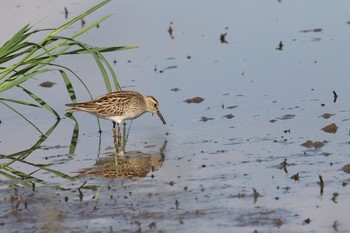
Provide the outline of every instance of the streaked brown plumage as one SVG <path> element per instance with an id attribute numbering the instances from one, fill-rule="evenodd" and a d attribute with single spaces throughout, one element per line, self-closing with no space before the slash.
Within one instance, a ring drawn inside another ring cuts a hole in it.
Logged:
<path id="1" fill-rule="evenodd" d="M 166 123 L 163 117 L 158 108 L 158 101 L 154 97 L 150 96 L 144 96 L 139 93 L 135 91 L 127 90 L 122 90 L 103 95 L 91 101 L 80 103 L 74 103 L 66 104 L 67 107 L 72 107 L 66 111 L 82 111 L 90 113 L 97 117 L 112 120 L 114 124 L 113 123 L 114 133 L 115 131 L 115 123 L 119 124 L 118 125 L 118 138 L 120 143 L 120 124 L 125 120 L 131 120 L 136 118 L 140 116 L 146 112 L 156 113 L 164 124 Z"/>

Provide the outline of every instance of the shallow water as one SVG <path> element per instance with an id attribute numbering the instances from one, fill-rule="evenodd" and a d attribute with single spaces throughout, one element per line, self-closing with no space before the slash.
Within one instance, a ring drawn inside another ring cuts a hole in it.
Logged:
<path id="1" fill-rule="evenodd" d="M 90 44 L 105 45 L 139 45 L 139 48 L 106 55 L 110 62 L 117 61 L 115 69 L 123 89 L 132 89 L 157 97 L 167 125 L 163 126 L 158 117 L 147 114 L 132 122 L 126 147 L 126 155 L 135 153 L 142 158 L 150 155 L 161 156 L 160 148 L 167 142 L 161 167 L 149 171 L 146 176 L 130 179 L 119 177 L 113 179 L 92 175 L 70 181 L 43 169 L 39 170 L 27 163 L 15 162 L 12 167 L 28 174 L 33 172 L 35 187 L 27 187 L 24 180 L 16 191 L 11 185 L 20 182 L 2 177 L 0 208 L 2 213 L 0 221 L 4 232 L 109 232 L 155 232 L 349 232 L 350 176 L 340 169 L 349 162 L 349 81 L 348 39 L 350 35 L 349 3 L 345 1 L 332 2 L 326 1 L 223 1 L 219 4 L 207 1 L 154 1 L 150 2 L 128 1 L 113 1 L 86 21 L 91 22 L 96 18 L 113 12 L 110 19 L 81 38 Z M 29 154 L 24 161 L 37 164 L 51 164 L 48 168 L 74 177 L 83 169 L 95 168 L 96 160 L 112 156 L 115 151 L 110 122 L 101 120 L 102 133 L 99 137 L 97 120 L 89 114 L 75 113 L 79 126 L 79 140 L 74 154 L 69 153 L 74 121 L 68 118 L 61 120 L 52 133 L 39 148 Z M 57 26 L 64 22 L 64 6 L 68 8 L 70 18 L 94 5 L 95 1 L 88 1 L 83 4 L 73 1 L 59 2 L 41 1 L 41 8 L 19 1 L 7 4 L 9 11 L 0 13 L 5 17 L 16 17 L 15 25 L 0 25 L 1 30 L 12 34 L 27 22 L 39 22 L 38 27 Z M 5 107 L 0 106 L 0 154 L 8 155 L 30 148 L 40 139 L 39 134 Z M 64 91 L 64 85 L 56 72 L 25 83 L 27 87 L 44 97 L 63 115 L 68 98 Z M 88 56 L 62 58 L 59 62 L 71 66 L 86 81 L 95 97 L 106 92 L 97 68 Z M 55 118 L 43 110 L 25 108 L 21 110 L 45 132 L 54 124 Z M 86 101 L 89 95 L 75 82 L 79 101 Z M 28 98 L 22 93 L 11 89 L 4 97 Z M 333 123 L 338 127 L 335 133 L 324 132 L 322 128 Z M 97 185 L 98 189 L 81 189 L 82 197 L 77 189 L 87 181 L 86 185 Z M 45 81 L 56 82 L 52 88 L 43 88 L 38 85 Z M 201 103 L 186 103 L 185 99 L 204 98 Z M 169 21 L 173 22 L 173 40 L 168 33 Z M 225 38 L 228 43 L 220 43 L 221 33 L 227 33 Z M 301 145 L 309 140 L 313 141 L 308 147 Z M 333 114 L 327 119 L 321 116 L 326 113 Z M 335 103 L 332 90 L 339 96 Z M 283 45 L 282 50 L 277 49 L 281 40 Z M 320 175 L 324 183 L 322 193 Z M 17 212 L 15 203 L 20 203 Z M 57 185 L 64 189 L 54 189 Z M 92 198 L 97 195 L 98 201 Z"/>

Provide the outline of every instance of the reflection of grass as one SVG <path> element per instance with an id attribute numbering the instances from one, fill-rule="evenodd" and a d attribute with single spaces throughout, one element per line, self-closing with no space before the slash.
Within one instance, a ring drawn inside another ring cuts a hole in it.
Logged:
<path id="1" fill-rule="evenodd" d="M 119 90 L 120 88 L 117 78 L 111 66 L 102 54 L 106 52 L 110 52 L 134 48 L 131 46 L 109 47 L 95 47 L 78 40 L 77 37 L 85 33 L 98 25 L 108 18 L 110 15 L 105 16 L 69 36 L 62 36 L 61 33 L 74 24 L 79 23 L 85 17 L 106 4 L 112 0 L 106 0 L 104 1 L 59 27 L 51 29 L 32 29 L 31 25 L 26 25 L 21 29 L 9 40 L 0 48 L 0 94 L 11 89 L 16 88 L 25 93 L 33 100 L 31 102 L 15 99 L 0 97 L 0 103 L 13 111 L 36 129 L 41 135 L 38 141 L 30 148 L 13 154 L 7 155 L 0 154 L 0 175 L 9 179 L 14 179 L 29 180 L 32 182 L 42 183 L 43 181 L 34 176 L 37 171 L 43 170 L 55 176 L 70 180 L 74 179 L 72 177 L 48 167 L 52 164 L 34 164 L 25 160 L 32 152 L 41 147 L 42 143 L 47 139 L 57 126 L 61 118 L 60 114 L 42 98 L 27 88 L 23 86 L 24 83 L 37 75 L 55 71 L 59 73 L 65 84 L 67 92 L 72 102 L 76 102 L 76 95 L 71 80 L 72 77 L 78 80 L 84 87 L 91 97 L 90 91 L 81 78 L 69 68 L 55 63 L 56 59 L 65 55 L 80 55 L 87 54 L 92 56 L 103 77 L 107 91 Z M 13 106 L 14 104 L 45 109 L 57 117 L 57 121 L 46 132 L 42 132 L 33 122 Z M 77 144 L 79 127 L 74 117 L 69 112 L 65 115 L 76 122 L 73 132 L 69 152 L 73 155 Z M 30 174 L 14 169 L 13 164 L 17 162 L 34 167 L 35 171 Z M 33 42 L 29 39 L 35 35 L 40 35 L 43 33 L 47 33 L 40 42 Z"/>
<path id="2" fill-rule="evenodd" d="M 48 172 L 57 177 L 60 177 L 69 180 L 73 180 L 72 177 L 61 172 L 48 168 L 49 164 L 36 164 L 26 161 L 26 158 L 37 149 L 40 148 L 44 141 L 47 139 L 57 126 L 60 120 L 57 120 L 39 139 L 33 146 L 28 149 L 11 154 L 7 155 L 0 154 L 0 158 L 8 162 L 5 163 L 0 163 L 0 174 L 5 177 L 9 179 L 31 180 L 32 182 L 43 183 L 43 180 L 34 177 L 34 175 L 37 171 L 44 170 Z M 25 164 L 34 167 L 35 171 L 29 174 L 22 172 L 11 167 L 15 162 Z"/>

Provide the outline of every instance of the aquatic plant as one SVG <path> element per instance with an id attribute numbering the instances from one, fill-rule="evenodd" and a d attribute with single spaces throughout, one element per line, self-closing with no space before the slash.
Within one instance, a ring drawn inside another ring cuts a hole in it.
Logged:
<path id="1" fill-rule="evenodd" d="M 86 17 L 112 0 L 105 0 L 66 23 L 56 28 L 48 29 L 34 29 L 30 24 L 26 25 L 22 28 L 0 48 L 0 103 L 16 113 L 34 127 L 41 135 L 39 139 L 34 145 L 27 149 L 11 154 L 0 154 L 0 175 L 9 179 L 17 179 L 29 181 L 22 184 L 27 185 L 31 185 L 31 183 L 43 183 L 44 181 L 36 177 L 35 173 L 39 171 L 44 171 L 58 177 L 69 180 L 74 179 L 69 175 L 65 174 L 57 170 L 49 168 L 52 164 L 36 164 L 27 161 L 27 157 L 35 151 L 42 148 L 43 144 L 55 129 L 62 117 L 56 110 L 45 101 L 45 98 L 40 97 L 34 92 L 23 86 L 24 83 L 41 74 L 48 72 L 58 72 L 64 81 L 67 92 L 72 102 L 76 102 L 75 90 L 70 79 L 75 78 L 81 83 L 92 98 L 89 89 L 82 79 L 75 73 L 71 67 L 64 66 L 56 63 L 56 59 L 63 56 L 80 55 L 87 54 L 92 56 L 102 75 L 107 91 L 119 90 L 120 88 L 116 75 L 109 63 L 103 55 L 103 53 L 135 48 L 135 46 L 101 47 L 96 47 L 83 42 L 76 38 L 105 21 L 111 15 L 107 15 L 86 26 L 69 36 L 62 36 L 68 34 L 67 29 L 74 24 L 79 23 Z M 42 132 L 39 127 L 13 106 L 17 104 L 24 106 L 43 108 L 56 116 L 57 120 L 48 130 Z M 30 96 L 33 101 L 30 102 L 18 99 L 8 98 L 1 97 L 1 93 L 16 88 Z M 74 154 L 75 149 L 78 139 L 79 126 L 72 114 L 68 113 L 65 115 L 75 121 L 75 126 L 73 131 L 69 154 Z M 35 170 L 29 174 L 14 168 L 13 164 L 17 162 L 30 166 Z M 44 35 L 43 39 L 39 42 L 33 42 L 30 38 L 36 37 Z"/>
<path id="2" fill-rule="evenodd" d="M 103 47 L 95 47 L 78 40 L 77 37 L 97 26 L 111 16 L 107 15 L 84 27 L 70 36 L 62 36 L 61 33 L 74 24 L 81 21 L 87 16 L 106 4 L 112 0 L 105 0 L 61 26 L 51 29 L 34 29 L 28 24 L 21 29 L 0 48 L 0 94 L 13 88 L 18 88 L 30 96 L 34 102 L 29 102 L 17 99 L 0 98 L 0 103 L 14 111 L 37 129 L 38 129 L 34 124 L 11 105 L 13 103 L 35 107 L 40 107 L 46 109 L 59 119 L 62 117 L 45 100 L 27 88 L 23 87 L 23 83 L 40 74 L 55 71 L 59 72 L 64 81 L 68 93 L 73 103 L 76 102 L 76 95 L 71 80 L 72 77 L 79 80 L 91 96 L 90 92 L 83 80 L 68 67 L 53 62 L 58 58 L 67 55 L 77 55 L 88 54 L 93 57 L 101 73 L 108 92 L 113 91 L 112 85 L 116 91 L 120 89 L 116 75 L 111 66 L 102 53 L 128 49 L 135 48 L 135 46 Z M 48 32 L 40 42 L 33 42 L 29 39 L 36 34 L 41 35 L 44 32 Z"/>

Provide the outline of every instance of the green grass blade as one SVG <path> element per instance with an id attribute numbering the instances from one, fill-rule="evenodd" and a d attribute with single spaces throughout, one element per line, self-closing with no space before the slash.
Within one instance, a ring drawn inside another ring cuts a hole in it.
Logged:
<path id="1" fill-rule="evenodd" d="M 8 179 L 12 180 L 13 179 L 17 179 L 18 177 L 7 173 L 3 171 L 0 171 L 0 174 Z"/>
<path id="2" fill-rule="evenodd" d="M 30 34 L 26 34 L 28 35 L 24 34 L 31 28 L 29 24 L 27 24 L 21 29 L 9 40 L 0 48 L 0 57 L 2 57 L 6 55 L 10 49 L 19 43 L 27 38 Z"/>
<path id="3" fill-rule="evenodd" d="M 24 101 L 14 99 L 0 98 L 0 100 L 4 101 L 11 102 L 24 105 L 28 106 L 41 108 L 41 106 L 33 104 L 34 103 L 31 103 Z"/>
<path id="4" fill-rule="evenodd" d="M 18 152 L 6 156 L 6 158 L 13 159 L 15 160 L 13 161 L 22 160 L 24 159 L 34 151 L 39 148 L 44 141 L 48 138 L 57 126 L 60 121 L 61 120 L 57 120 L 45 133 L 46 134 L 42 134 L 42 135 L 39 139 L 31 148 Z"/>
<path id="5" fill-rule="evenodd" d="M 1 103 L 12 110 L 13 111 L 20 116 L 31 125 L 42 135 L 43 135 L 43 134 L 38 127 L 34 124 L 22 114 L 15 109 L 9 105 L 2 101 L 0 101 L 0 103 Z"/>
<path id="6" fill-rule="evenodd" d="M 95 27 L 104 21 L 112 15 L 110 14 L 108 15 L 103 17 L 89 25 L 83 28 L 79 31 L 70 37 L 73 38 L 77 37 L 82 34 L 83 34 L 91 29 Z"/>
<path id="7" fill-rule="evenodd" d="M 67 67 L 65 67 L 61 65 L 55 64 L 51 64 L 51 63 L 47 65 L 54 66 L 55 66 L 66 69 L 67 70 L 73 74 L 79 81 L 84 87 L 88 93 L 91 99 L 93 99 L 92 95 L 90 91 L 82 79 L 72 70 Z"/>
<path id="8" fill-rule="evenodd" d="M 30 165 L 39 169 L 40 170 L 44 170 L 53 174 L 57 176 L 71 181 L 75 179 L 73 177 L 59 171 L 48 168 L 45 166 L 50 166 L 53 164 L 37 164 L 33 163 L 23 160 L 19 161 L 25 164 Z M 32 172 L 31 174 L 33 174 Z"/>
<path id="9" fill-rule="evenodd" d="M 51 69 L 40 69 L 42 70 L 37 70 L 32 72 L 28 74 L 20 75 L 26 71 L 22 70 L 20 71 L 22 72 L 18 72 L 15 74 L 6 79 L 5 81 L 0 84 L 0 93 L 19 85 L 26 81 L 32 77 L 41 73 L 52 71 Z"/>
<path id="10" fill-rule="evenodd" d="M 61 118 L 59 114 L 49 105 L 43 100 L 32 92 L 31 92 L 27 89 L 21 86 L 17 86 L 20 88 L 31 97 L 44 108 L 55 115 L 58 118 L 56 119 L 60 119 Z"/>
<path id="11" fill-rule="evenodd" d="M 9 166 L 5 164 L 1 164 L 0 162 L 0 168 L 12 173 L 13 174 L 18 177 L 19 177 L 23 180 L 24 179 L 33 179 L 37 181 L 38 182 L 42 182 L 42 180 L 36 178 L 20 171 L 12 168 L 12 167 Z"/>
<path id="12" fill-rule="evenodd" d="M 95 50 L 100 53 L 111 52 L 126 50 L 131 49 L 138 48 L 138 46 L 116 46 L 114 47 L 94 47 Z M 75 55 L 86 54 L 90 54 L 88 50 L 84 49 L 77 49 L 75 50 L 74 50 L 60 54 L 61 55 Z"/>
<path id="13" fill-rule="evenodd" d="M 86 13 L 81 14 L 65 24 L 59 27 L 53 31 L 47 36 L 50 37 L 51 37 L 59 33 L 63 30 L 69 27 L 76 22 L 81 20 L 83 18 L 90 14 L 99 8 L 111 1 L 112 0 L 106 0 L 91 8 L 85 12 Z"/>
<path id="14" fill-rule="evenodd" d="M 76 146 L 78 141 L 79 131 L 79 125 L 76 119 L 72 114 L 73 113 L 67 113 L 64 115 L 70 118 L 74 121 L 75 121 L 75 124 L 72 135 L 71 142 L 69 150 L 69 154 L 74 154 L 75 152 Z"/>
<path id="15" fill-rule="evenodd" d="M 100 58 L 103 62 L 104 62 L 108 69 L 112 77 L 113 82 L 115 87 L 115 90 L 121 90 L 121 88 L 117 79 L 117 77 L 114 71 L 114 70 L 104 56 L 100 53 L 99 52 Z"/>
<path id="16" fill-rule="evenodd" d="M 70 97 L 72 101 L 72 102 L 76 102 L 76 95 L 72 84 L 65 71 L 61 70 L 58 71 L 60 72 L 65 84 L 67 90 Z"/>

